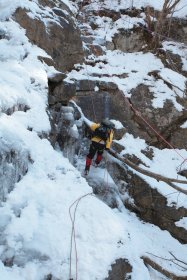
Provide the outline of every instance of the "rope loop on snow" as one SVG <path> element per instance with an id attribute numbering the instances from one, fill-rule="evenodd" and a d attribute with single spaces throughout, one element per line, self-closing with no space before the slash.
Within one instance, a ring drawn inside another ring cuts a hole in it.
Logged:
<path id="1" fill-rule="evenodd" d="M 70 255 L 69 260 L 70 258 L 69 276 L 69 280 L 73 280 L 72 275 L 72 259 L 73 241 L 74 241 L 76 264 L 76 269 L 75 280 L 78 280 L 78 254 L 76 241 L 75 224 L 76 214 L 78 206 L 81 200 L 86 197 L 90 195 L 91 197 L 93 194 L 93 192 L 92 192 L 81 196 L 72 203 L 69 208 L 69 214 L 72 224 L 71 236 L 70 251 Z M 72 218 L 71 209 L 75 204 L 76 204 L 73 215 L 73 217 Z"/>

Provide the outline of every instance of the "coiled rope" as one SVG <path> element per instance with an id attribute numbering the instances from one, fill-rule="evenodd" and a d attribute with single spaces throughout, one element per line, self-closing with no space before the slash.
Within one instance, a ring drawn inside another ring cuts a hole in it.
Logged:
<path id="1" fill-rule="evenodd" d="M 72 259 L 73 243 L 74 241 L 75 253 L 76 268 L 75 275 L 75 280 L 78 280 L 78 254 L 76 242 L 76 234 L 75 225 L 76 215 L 77 209 L 79 204 L 82 199 L 87 197 L 88 196 L 92 196 L 93 194 L 92 192 L 81 196 L 72 203 L 69 208 L 69 215 L 71 220 L 72 226 L 71 236 L 70 249 L 70 254 L 69 261 L 70 259 L 69 274 L 69 280 L 73 280 L 72 275 Z M 72 218 L 71 208 L 75 205 L 74 213 Z"/>

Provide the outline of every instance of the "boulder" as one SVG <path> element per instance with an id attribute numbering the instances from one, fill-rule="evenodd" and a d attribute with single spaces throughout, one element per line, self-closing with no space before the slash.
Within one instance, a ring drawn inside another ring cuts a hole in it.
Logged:
<path id="1" fill-rule="evenodd" d="M 112 40 L 114 48 L 112 49 L 117 49 L 122 51 L 125 52 L 136 52 L 142 50 L 142 49 L 145 44 L 145 42 L 142 30 L 139 28 L 134 28 L 133 30 L 119 29 L 117 33 L 114 36 Z M 110 50 L 110 47 L 109 48 Z"/>
<path id="2" fill-rule="evenodd" d="M 71 14 L 67 15 L 63 10 L 59 8 L 55 8 L 51 0 L 45 1 L 40 1 L 41 8 L 45 11 L 45 6 L 49 6 L 54 7 L 51 11 L 51 17 L 44 20 L 41 15 L 37 17 L 33 17 L 29 16 L 29 11 L 19 8 L 15 11 L 14 17 L 19 24 L 26 30 L 26 34 L 30 41 L 46 51 L 50 55 L 54 61 L 54 66 L 59 70 L 64 71 L 71 70 L 76 63 L 81 63 L 83 60 L 83 52 L 82 43 L 79 30 L 76 25 Z M 56 17 L 58 18 L 58 22 L 53 19 Z M 69 11 L 68 7 L 65 8 Z M 47 22 L 47 24 L 43 22 Z M 65 4 L 62 5 L 65 6 Z"/>
<path id="3" fill-rule="evenodd" d="M 104 280 L 130 280 L 131 278 L 130 273 L 131 275 L 132 270 L 132 266 L 130 265 L 128 260 L 124 259 L 117 259 L 114 264 L 113 263 L 110 271 L 109 272 L 109 276 Z"/>
<path id="4" fill-rule="evenodd" d="M 165 139 L 174 144 L 179 148 L 185 148 L 186 144 L 184 138 L 185 129 L 180 129 L 180 124 L 182 124 L 187 117 L 187 110 L 179 111 L 177 110 L 171 100 L 166 100 L 162 108 L 156 108 L 152 106 L 153 95 L 147 86 L 142 84 L 135 89 L 131 91 L 132 96 L 131 97 L 131 101 L 134 107 L 140 111 L 142 115 L 157 132 L 161 134 Z M 140 130 L 135 132 L 139 134 L 135 136 L 142 135 L 142 130 L 148 134 L 146 138 L 144 133 L 144 138 L 149 141 L 153 145 L 159 145 L 160 148 L 169 146 L 159 137 L 155 133 L 146 123 L 141 120 L 143 119 L 135 117 L 136 122 L 140 125 Z M 185 108 L 185 99 L 180 101 Z"/>
<path id="5" fill-rule="evenodd" d="M 63 81 L 59 82 L 54 82 L 54 78 L 53 81 L 48 80 L 50 81 L 48 83 L 49 87 L 48 100 L 49 106 L 51 106 L 58 103 L 65 105 L 67 105 L 70 99 L 75 96 L 76 90 L 75 85 L 76 84 Z"/>

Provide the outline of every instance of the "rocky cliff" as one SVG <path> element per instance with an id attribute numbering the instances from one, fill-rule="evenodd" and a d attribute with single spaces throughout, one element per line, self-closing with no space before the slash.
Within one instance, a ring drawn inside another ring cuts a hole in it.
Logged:
<path id="1" fill-rule="evenodd" d="M 152 30 L 148 29 L 146 7 L 124 7 L 119 4 L 116 9 L 106 3 L 99 3 L 95 1 L 72 1 L 72 9 L 62 1 L 38 0 L 33 9 L 28 5 L 18 5 L 11 16 L 11 20 L 16 22 L 23 31 L 30 45 L 38 47 L 44 51 L 33 51 L 48 76 L 44 83 L 32 76 L 32 69 L 29 73 L 30 93 L 39 88 L 40 95 L 47 91 L 46 107 L 41 109 L 46 113 L 50 123 L 46 124 L 46 129 L 37 128 L 37 118 L 32 121 L 33 117 L 31 113 L 34 107 L 30 101 L 17 98 L 17 106 L 2 106 L 1 112 L 7 118 L 15 113 L 17 118 L 22 118 L 22 112 L 30 114 L 31 122 L 22 121 L 28 133 L 34 132 L 34 136 L 44 141 L 49 140 L 54 149 L 62 152 L 78 170 L 81 161 L 86 154 L 90 141 L 85 137 L 86 127 L 83 121 L 85 117 L 98 123 L 106 117 L 120 123 L 120 127 L 116 125 L 115 138 L 112 148 L 123 157 L 127 158 L 137 165 L 156 172 L 161 172 L 165 177 L 187 178 L 186 157 L 187 115 L 186 105 L 187 101 L 186 81 L 187 75 L 187 19 L 175 16 L 167 23 L 171 32 L 163 31 L 162 37 L 157 48 L 153 43 L 154 35 L 154 24 Z M 100 178 L 88 179 L 88 183 L 93 189 L 94 194 L 112 208 L 120 210 L 125 206 L 144 222 L 152 224 L 166 231 L 182 244 L 187 244 L 187 229 L 180 225 L 180 221 L 187 217 L 186 194 L 174 191 L 172 187 L 152 179 L 148 179 L 110 156 L 101 168 L 106 168 L 113 181 L 108 191 L 107 184 L 101 183 Z M 1 202 L 5 202 L 9 193 L 14 189 L 16 183 L 22 180 L 35 161 L 35 152 L 30 153 L 27 144 L 14 145 L 13 140 L 1 136 L 0 170 L 1 174 L 0 183 L 0 196 Z M 124 259 L 116 256 L 106 279 L 115 280 L 132 279 L 133 263 L 124 254 Z M 186 279 L 185 269 L 178 275 L 163 269 L 150 262 L 142 255 L 141 262 L 151 267 L 169 279 Z M 12 267 L 13 265 L 24 266 L 24 261 L 11 250 L 10 255 L 8 246 L 2 254 L 4 265 Z M 29 48 L 25 49 L 25 41 L 19 44 L 24 48 L 21 60 L 24 64 L 27 59 L 32 60 L 29 56 Z M 2 30 L 0 40 L 12 41 L 10 31 Z M 155 8 L 152 13 L 155 17 L 155 22 L 159 20 L 160 11 Z M 54 173 L 49 171 L 46 176 L 52 181 L 56 180 Z M 57 279 L 48 268 L 49 274 L 42 279 Z M 48 258 L 45 253 L 35 258 L 45 262 Z M 24 252 L 22 257 L 29 260 L 33 255 L 30 248 L 30 254 Z M 36 110 L 40 111 L 40 103 Z M 124 243 L 120 240 L 119 247 Z M 186 185 L 181 186 L 186 190 Z"/>

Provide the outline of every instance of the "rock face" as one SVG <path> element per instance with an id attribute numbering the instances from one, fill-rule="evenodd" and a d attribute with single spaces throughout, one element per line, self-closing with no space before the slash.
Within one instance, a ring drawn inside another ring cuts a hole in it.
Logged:
<path id="1" fill-rule="evenodd" d="M 120 50 L 124 52 L 134 52 L 142 50 L 142 48 L 145 44 L 145 43 L 142 30 L 138 29 L 128 30 L 120 29 L 114 36 L 112 41 L 114 46 L 114 48 L 112 49 Z"/>
<path id="2" fill-rule="evenodd" d="M 93 120 L 100 121 L 104 118 L 108 117 L 112 119 L 117 119 L 122 122 L 124 126 L 128 126 L 128 121 L 132 118 L 132 114 L 122 92 L 120 92 L 117 86 L 112 82 L 108 83 L 106 82 L 96 81 L 83 80 L 77 81 L 76 92 L 76 100 L 78 104 L 82 109 L 84 114 L 89 118 Z M 99 90 L 96 92 L 93 91 L 96 86 Z"/>
<path id="3" fill-rule="evenodd" d="M 122 259 L 118 259 L 113 265 L 112 263 L 112 268 L 109 272 L 109 276 L 104 280 L 130 280 L 131 278 L 130 273 L 132 272 L 132 268 L 128 261 L 129 260 Z"/>
<path id="4" fill-rule="evenodd" d="M 41 9 L 45 10 L 45 6 L 51 7 L 51 12 L 50 17 L 44 19 L 40 14 L 34 18 L 29 16 L 28 11 L 20 8 L 15 12 L 14 16 L 16 20 L 22 27 L 26 29 L 26 34 L 30 41 L 45 50 L 52 58 L 54 62 L 54 66 L 59 70 L 64 71 L 69 70 L 73 68 L 74 64 L 79 63 L 83 61 L 83 55 L 82 42 L 80 36 L 80 32 L 76 26 L 70 11 L 68 7 L 63 4 L 60 5 L 60 1 L 58 1 L 59 7 L 55 8 L 58 4 L 51 1 L 39 1 Z M 62 8 L 68 12 L 69 12 L 69 16 L 62 10 Z M 45 61 L 49 64 L 49 59 Z M 45 12 L 43 16 L 45 18 Z M 53 63 L 51 60 L 50 63 Z"/>
<path id="5" fill-rule="evenodd" d="M 154 108 L 152 104 L 153 96 L 148 87 L 144 85 L 139 85 L 137 88 L 131 91 L 132 95 L 131 97 L 131 101 L 134 107 L 139 110 L 144 118 L 167 140 L 171 142 L 175 142 L 178 148 L 185 148 L 185 143 L 181 140 L 185 138 L 183 138 L 183 134 L 179 126 L 187 119 L 187 110 L 179 111 L 177 110 L 172 102 L 168 100 L 166 100 L 162 108 Z M 142 120 L 135 115 L 135 121 L 139 126 L 140 130 L 134 130 L 136 136 L 141 135 L 147 140 L 149 140 L 152 145 L 158 145 L 162 148 L 163 147 L 168 147 Z M 178 142 L 174 134 L 177 133 L 178 137 Z M 182 102 L 185 108 L 185 98 Z M 142 135 L 142 131 L 146 132 L 146 134 Z"/>
<path id="6" fill-rule="evenodd" d="M 26 29 L 26 34 L 30 41 L 45 50 L 50 55 L 52 59 L 46 58 L 40 58 L 50 65 L 54 65 L 56 69 L 64 72 L 73 69 L 74 64 L 82 62 L 84 57 L 81 38 L 79 30 L 75 23 L 72 13 L 66 5 L 60 1 L 40 0 L 38 6 L 44 13 L 33 17 L 29 16 L 29 11 L 20 8 L 16 10 L 14 17 L 21 26 Z M 50 135 L 50 139 L 54 147 L 57 142 L 64 151 L 64 155 L 67 155 L 72 162 L 75 151 L 78 132 L 73 130 L 74 121 L 73 110 L 72 108 L 66 107 L 69 101 L 75 94 L 75 84 L 66 82 L 63 80 L 67 77 L 64 73 L 60 72 L 48 78 L 49 93 L 48 98 L 50 117 L 52 129 Z M 45 12 L 46 8 L 51 10 L 47 17 L 45 18 Z M 71 146 L 71 151 L 67 148 Z"/>
<path id="7" fill-rule="evenodd" d="M 163 196 L 155 189 L 151 188 L 145 181 L 135 174 L 129 170 L 121 167 L 120 165 L 113 161 L 112 164 L 108 165 L 109 171 L 115 182 L 118 186 L 121 197 L 126 207 L 131 210 L 135 212 L 142 219 L 147 222 L 153 223 L 161 228 L 161 229 L 169 231 L 171 235 L 178 239 L 182 243 L 187 243 L 187 232 L 184 228 L 175 226 L 175 223 L 187 215 L 187 209 L 183 208 L 184 207 L 177 208 L 177 205 L 167 206 L 167 199 Z M 132 204 L 128 199 L 124 200 L 123 195 L 127 192 L 131 198 L 133 198 L 134 203 Z"/>
<path id="8" fill-rule="evenodd" d="M 112 81 L 111 83 L 96 81 L 83 80 L 81 81 L 77 81 L 76 92 L 76 100 L 86 116 L 91 119 L 99 122 L 103 118 L 108 117 L 112 119 L 117 119 L 127 128 L 128 132 L 132 134 L 136 137 L 142 137 L 150 144 L 161 148 L 166 147 L 168 148 L 167 144 L 162 141 L 149 126 L 138 117 L 130 107 L 127 99 Z M 186 129 L 179 128 L 182 125 L 187 118 L 187 110 L 179 111 L 175 108 L 175 106 L 171 101 L 167 100 L 164 104 L 163 108 L 154 108 L 152 104 L 153 96 L 148 87 L 142 84 L 131 91 L 131 97 L 130 101 L 134 108 L 141 112 L 142 116 L 168 141 L 179 148 L 186 148 L 186 143 L 184 140 L 184 134 L 186 133 Z M 94 92 L 95 86 L 99 89 L 95 94 Z M 185 108 L 185 99 L 182 102 Z"/>
<path id="9" fill-rule="evenodd" d="M 186 146 L 185 139 L 187 139 L 187 128 L 180 128 L 180 127 L 171 133 L 173 134 L 170 137 L 170 142 L 174 147 L 185 148 L 186 150 Z"/>
<path id="10" fill-rule="evenodd" d="M 65 76 L 66 77 L 63 73 L 60 73 L 48 78 L 48 85 L 49 89 L 48 96 L 48 100 L 49 106 L 52 106 L 57 104 L 62 105 L 67 105 L 70 99 L 75 96 L 76 92 L 75 84 L 73 83 L 69 83 L 64 81 Z"/>

